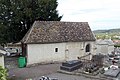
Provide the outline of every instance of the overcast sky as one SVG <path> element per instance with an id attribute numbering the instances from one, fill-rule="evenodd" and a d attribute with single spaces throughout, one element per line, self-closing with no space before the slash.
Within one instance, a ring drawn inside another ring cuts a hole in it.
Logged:
<path id="1" fill-rule="evenodd" d="M 58 0 L 58 8 L 57 8 L 59 12 L 60 15 L 63 15 L 63 17 L 61 21 L 65 21 L 80 22 L 88 22 L 92 30 L 105 29 L 107 29 L 120 28 L 120 0 Z"/>

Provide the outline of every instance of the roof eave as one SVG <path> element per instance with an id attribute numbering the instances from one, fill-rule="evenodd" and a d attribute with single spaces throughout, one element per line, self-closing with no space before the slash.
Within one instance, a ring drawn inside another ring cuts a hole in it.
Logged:
<path id="1" fill-rule="evenodd" d="M 93 42 L 97 40 L 85 40 L 83 41 L 69 41 L 57 42 L 22 42 L 25 44 L 48 44 L 55 43 L 59 43 L 72 42 L 82 42 L 93 41 Z"/>

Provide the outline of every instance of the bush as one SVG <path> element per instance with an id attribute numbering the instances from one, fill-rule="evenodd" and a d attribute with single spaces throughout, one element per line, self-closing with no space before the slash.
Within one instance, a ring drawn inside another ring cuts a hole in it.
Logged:
<path id="1" fill-rule="evenodd" d="M 1 65 L 0 68 L 0 80 L 7 80 L 7 70 L 3 68 L 2 67 Z"/>

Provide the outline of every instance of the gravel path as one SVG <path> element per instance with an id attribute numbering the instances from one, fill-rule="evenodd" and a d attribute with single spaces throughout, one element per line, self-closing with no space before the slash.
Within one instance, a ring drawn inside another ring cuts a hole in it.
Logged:
<path id="1" fill-rule="evenodd" d="M 5 60 L 5 65 L 8 69 L 9 70 L 8 74 L 9 72 L 9 77 L 11 78 L 15 78 L 12 80 L 24 80 L 28 78 L 34 78 L 39 77 L 45 75 L 46 75 L 57 72 L 57 71 L 59 68 L 60 64 L 53 64 L 39 65 L 27 68 L 28 67 L 22 68 L 18 68 L 18 62 L 17 64 L 18 58 L 14 57 L 6 57 Z"/>
<path id="2" fill-rule="evenodd" d="M 15 79 L 19 80 L 17 79 L 22 80 L 24 79 L 24 80 L 28 78 L 34 78 L 46 75 L 53 73 L 54 73 L 58 70 L 59 64 L 51 64 L 47 65 L 39 65 L 34 67 L 26 68 L 17 68 L 9 70 L 10 77 L 11 76 L 15 76 Z"/>

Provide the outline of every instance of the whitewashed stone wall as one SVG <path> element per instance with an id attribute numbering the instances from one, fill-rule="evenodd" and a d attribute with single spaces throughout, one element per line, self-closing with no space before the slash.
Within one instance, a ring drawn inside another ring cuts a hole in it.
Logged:
<path id="1" fill-rule="evenodd" d="M 4 56 L 0 56 L 0 67 L 1 65 L 4 69 Z"/>
<path id="2" fill-rule="evenodd" d="M 95 52 L 96 52 L 94 48 L 95 48 L 94 41 L 92 42 L 72 42 L 60 43 L 44 44 L 28 44 L 27 47 L 27 65 L 36 63 L 47 62 L 62 61 L 74 60 L 78 59 L 78 57 L 84 56 L 90 53 L 95 54 Z M 87 44 L 90 44 L 90 52 L 87 53 L 85 52 L 85 48 Z M 58 52 L 55 52 L 55 48 L 58 48 Z"/>

